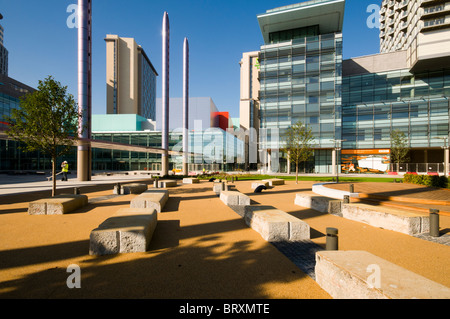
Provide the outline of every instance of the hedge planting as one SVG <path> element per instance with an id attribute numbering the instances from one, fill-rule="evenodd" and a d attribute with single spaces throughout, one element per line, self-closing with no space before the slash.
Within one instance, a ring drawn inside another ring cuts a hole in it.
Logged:
<path id="1" fill-rule="evenodd" d="M 445 188 L 449 188 L 448 178 L 446 176 L 428 175 L 424 175 L 410 174 L 408 173 L 404 175 L 403 182 L 406 183 L 421 185 L 432 187 Z"/>

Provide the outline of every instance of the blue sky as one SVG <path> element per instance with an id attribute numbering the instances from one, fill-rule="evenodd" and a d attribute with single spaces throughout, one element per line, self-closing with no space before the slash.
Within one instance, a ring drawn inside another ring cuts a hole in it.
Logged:
<path id="1" fill-rule="evenodd" d="M 259 50 L 263 41 L 256 16 L 271 8 L 302 2 L 294 0 L 167 0 L 160 1 L 141 0 L 93 0 L 93 114 L 106 114 L 106 47 L 104 39 L 107 34 L 117 34 L 122 37 L 133 37 L 144 49 L 158 72 L 161 73 L 161 25 L 164 11 L 168 11 L 171 31 L 170 72 L 170 97 L 182 97 L 182 57 L 183 39 L 187 36 L 190 46 L 190 97 L 211 97 L 220 111 L 229 112 L 231 117 L 239 117 L 239 62 L 243 52 Z M 37 87 L 39 81 L 50 75 L 68 87 L 70 93 L 77 97 L 77 30 L 67 27 L 67 20 L 71 13 L 66 11 L 70 4 L 76 4 L 77 0 L 0 0 L 0 12 L 5 17 L 1 22 L 5 30 L 4 43 L 9 52 L 9 76 L 32 87 Z M 344 59 L 358 56 L 379 53 L 379 29 L 369 29 L 366 23 L 368 16 L 367 7 L 371 4 L 380 4 L 382 0 L 347 0 L 344 24 Z M 158 79 L 157 97 L 161 96 L 161 75 Z"/>

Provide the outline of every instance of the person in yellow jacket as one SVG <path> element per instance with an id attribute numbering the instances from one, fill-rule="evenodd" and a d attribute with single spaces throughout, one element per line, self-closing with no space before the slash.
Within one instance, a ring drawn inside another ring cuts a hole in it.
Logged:
<path id="1" fill-rule="evenodd" d="M 66 181 L 68 180 L 67 178 L 67 174 L 69 170 L 69 166 L 67 161 L 64 161 L 61 165 L 63 175 L 62 180 L 62 181 Z"/>

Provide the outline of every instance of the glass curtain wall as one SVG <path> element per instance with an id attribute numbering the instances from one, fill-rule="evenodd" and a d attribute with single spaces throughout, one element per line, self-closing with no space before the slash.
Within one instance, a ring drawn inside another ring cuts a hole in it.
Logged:
<path id="1" fill-rule="evenodd" d="M 311 167 L 306 167 L 305 171 L 320 173 L 328 173 L 332 171 L 331 151 L 335 147 L 333 139 L 340 139 L 341 133 L 341 114 L 342 56 L 342 33 L 325 34 L 302 37 L 295 37 L 292 41 L 284 42 L 286 37 L 279 32 L 271 36 L 272 44 L 261 47 L 260 58 L 260 81 L 261 85 L 260 100 L 261 130 L 278 129 L 281 140 L 278 147 L 283 148 L 283 136 L 289 127 L 299 121 L 310 127 L 315 137 L 315 147 L 318 151 L 325 148 L 326 152 L 316 152 L 316 158 Z M 269 149 L 275 143 L 269 140 L 269 142 L 262 141 L 262 149 Z M 295 35 L 302 34 L 297 30 L 284 31 Z M 315 29 L 308 26 L 308 34 Z M 275 40 L 279 40 L 278 44 Z"/>
<path id="2" fill-rule="evenodd" d="M 350 149 L 390 148 L 390 131 L 397 129 L 402 130 L 409 139 L 411 148 L 441 147 L 442 141 L 433 137 L 448 137 L 449 131 L 450 68 L 441 71 L 413 74 L 406 70 L 397 71 L 374 74 L 368 74 L 345 77 L 343 81 L 343 139 L 347 141 L 343 142 L 343 148 Z"/>

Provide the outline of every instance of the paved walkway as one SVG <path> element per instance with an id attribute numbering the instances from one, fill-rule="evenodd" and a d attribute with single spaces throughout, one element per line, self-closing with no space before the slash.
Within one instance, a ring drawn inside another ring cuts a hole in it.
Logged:
<path id="1" fill-rule="evenodd" d="M 263 240 L 260 235 L 245 225 L 241 216 L 221 202 L 212 190 L 212 184 L 203 180 L 200 184 L 184 185 L 169 189 L 170 199 L 162 213 L 158 215 L 158 224 L 148 252 L 100 257 L 88 256 L 90 231 L 121 207 L 127 207 L 134 195 L 112 196 L 112 183 L 80 188 L 91 199 L 88 206 L 72 214 L 60 216 L 31 216 L 27 214 L 28 202 L 41 197 L 44 193 L 9 194 L 0 198 L 0 298 L 141 298 L 164 299 L 326 299 L 331 297 L 314 282 L 313 262 L 311 258 L 316 250 L 325 248 L 325 227 L 339 228 L 339 249 L 344 250 L 365 250 L 430 279 L 450 287 L 450 247 L 418 238 L 370 226 L 294 205 L 295 193 L 311 190 L 313 182 L 290 182 L 259 194 L 252 193 L 251 181 L 234 182 L 238 190 L 249 195 L 255 205 L 271 205 L 287 212 L 307 222 L 311 228 L 311 242 L 273 245 Z M 68 276 L 67 267 L 73 264 L 80 265 L 82 289 L 68 289 L 66 282 Z M 443 233 L 450 231 L 450 218 L 442 216 L 441 227 Z"/>

